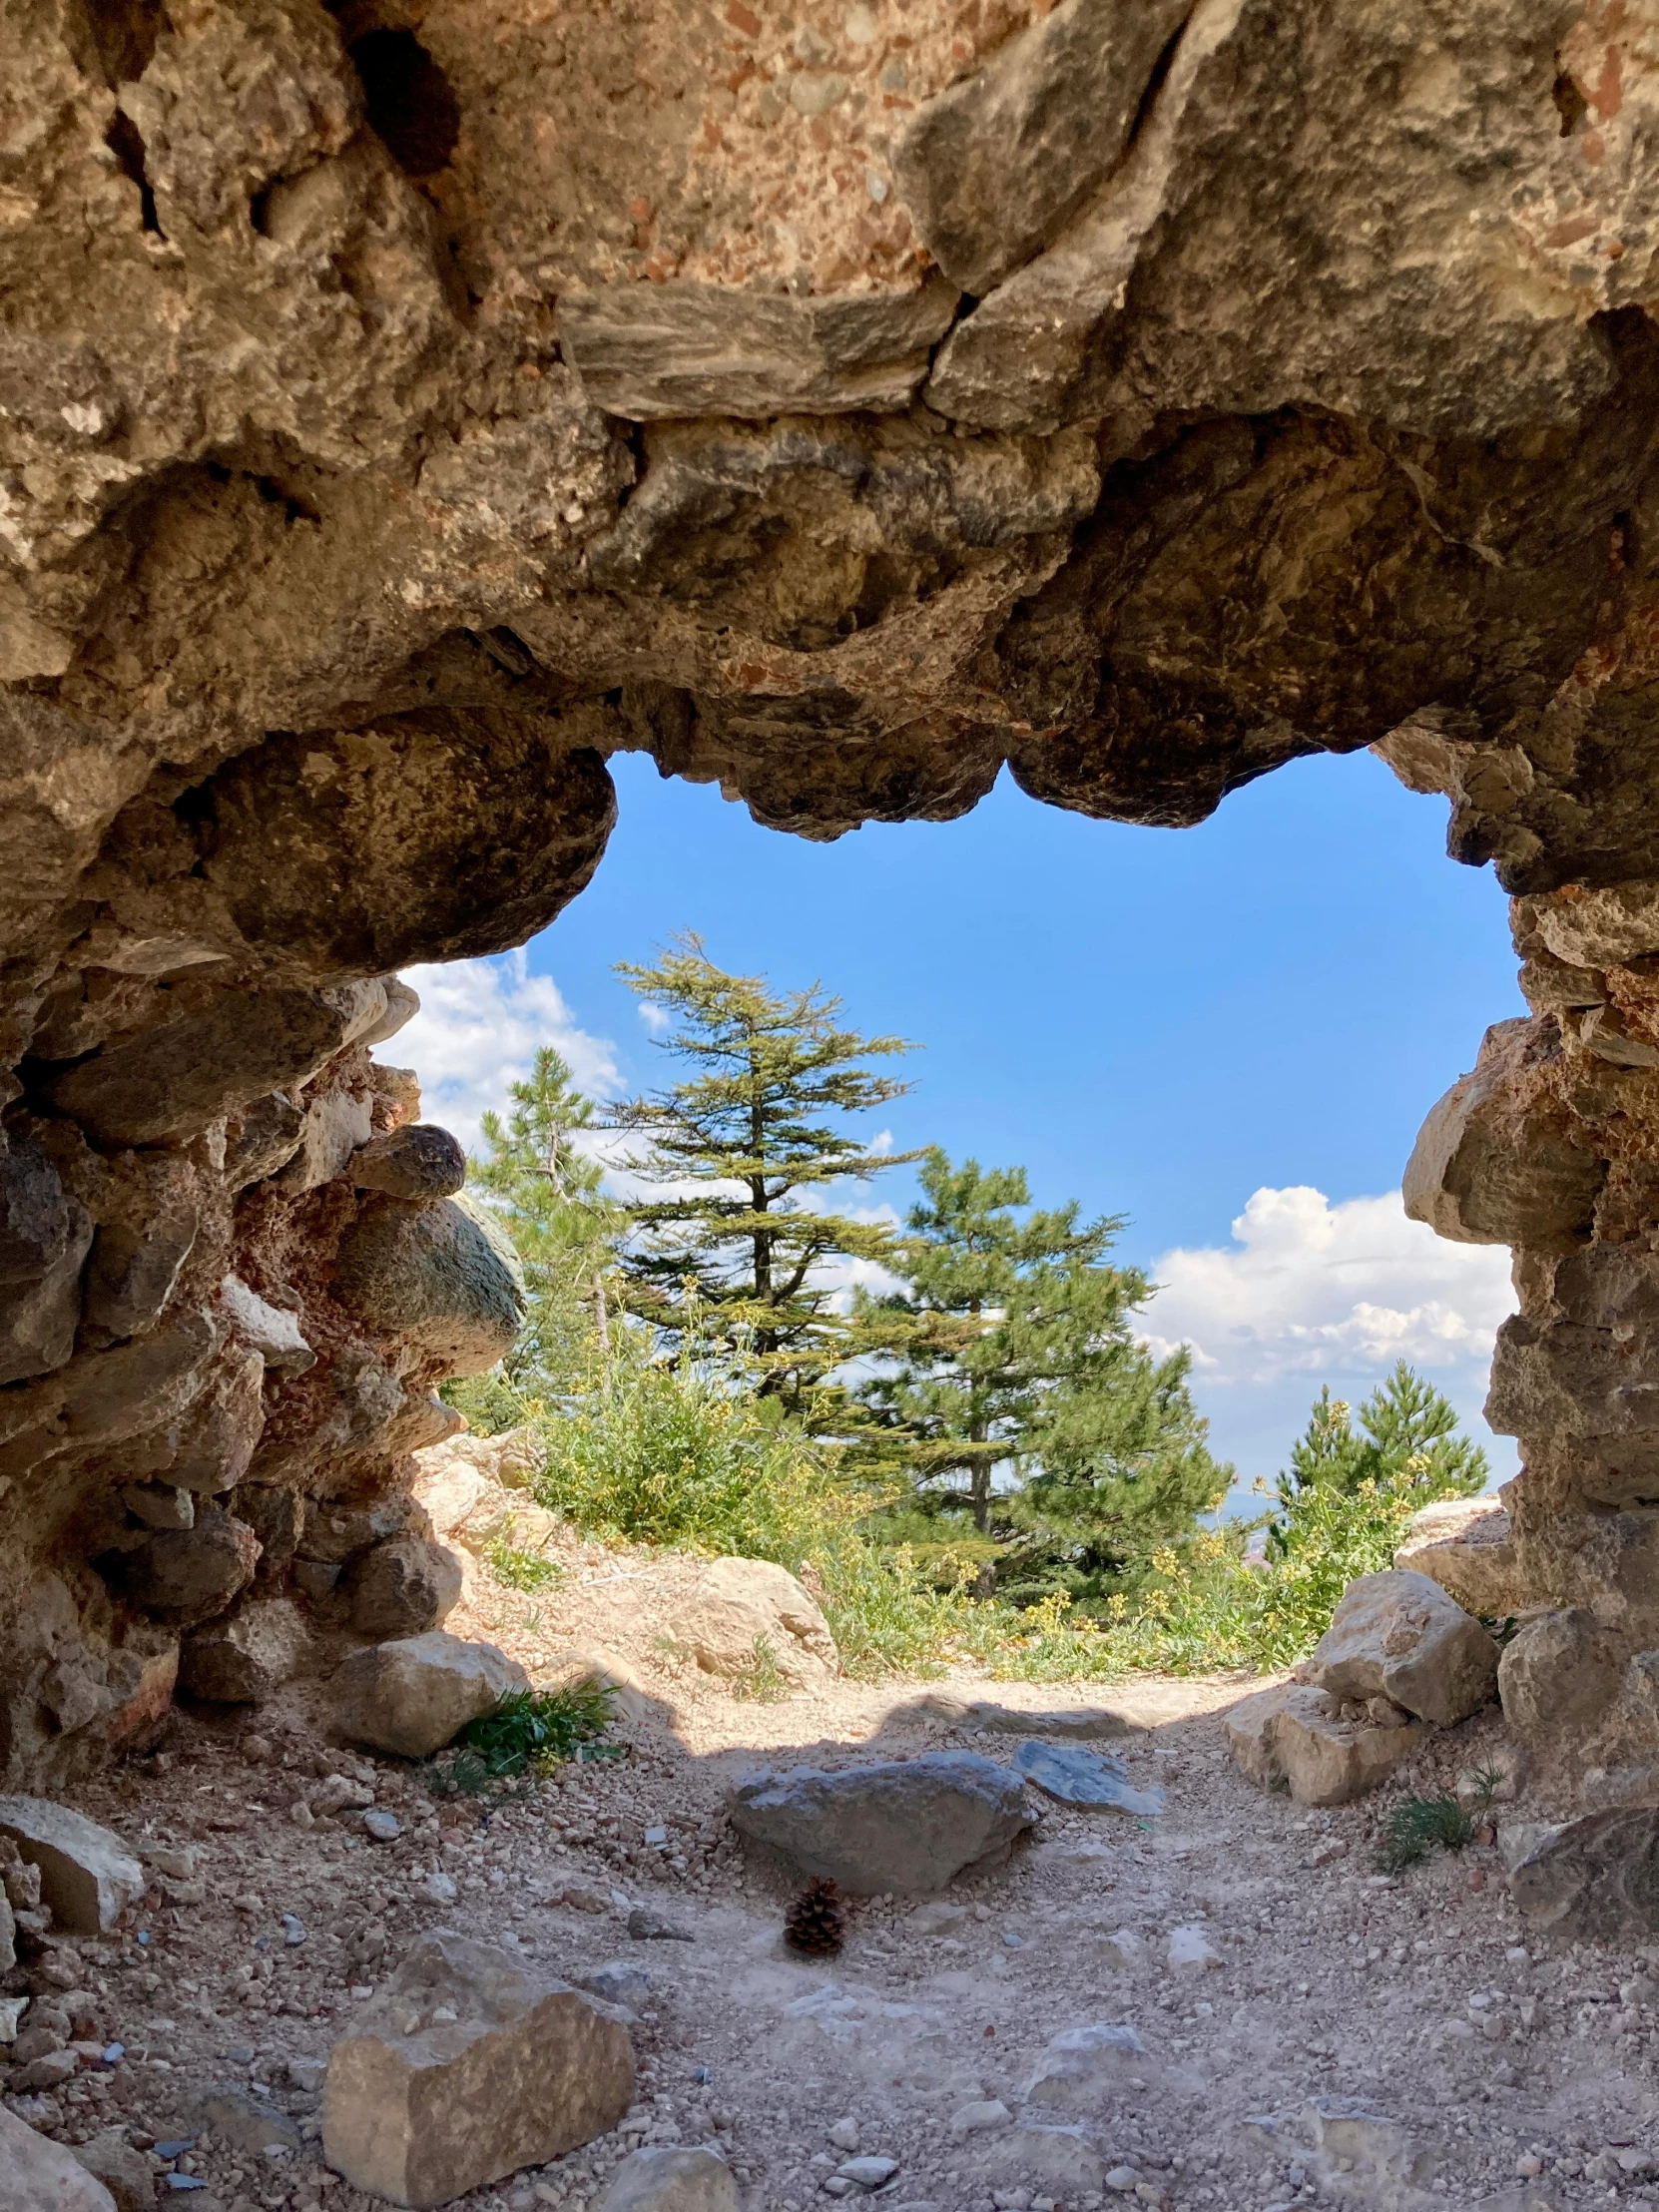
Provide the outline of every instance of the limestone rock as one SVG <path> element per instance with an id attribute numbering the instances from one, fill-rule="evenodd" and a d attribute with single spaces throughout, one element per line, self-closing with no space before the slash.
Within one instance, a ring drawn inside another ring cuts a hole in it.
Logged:
<path id="1" fill-rule="evenodd" d="M 760 417 L 852 408 L 904 408 L 928 370 L 928 348 L 948 329 L 957 302 L 955 286 L 935 280 L 910 291 L 884 291 L 827 300 L 740 293 L 696 282 L 672 281 L 650 285 L 620 284 L 586 293 L 566 292 L 559 300 L 559 336 L 591 399 L 609 412 L 638 420 L 706 414 Z"/>
<path id="2" fill-rule="evenodd" d="M 305 1642 L 305 1626 L 294 1604 L 283 1598 L 271 1598 L 245 1604 L 233 1617 L 220 1619 L 186 1637 L 181 1650 L 179 1682 L 190 1695 L 214 1702 L 263 1704 L 292 1676 Z"/>
<path id="3" fill-rule="evenodd" d="M 556 1688 L 582 1683 L 595 1683 L 611 1692 L 611 1711 L 616 1718 L 636 1725 L 646 1719 L 651 1709 L 651 1696 L 641 1675 L 624 1657 L 600 1644 L 566 1647 L 547 1654 L 539 1669 L 547 1687 Z"/>
<path id="4" fill-rule="evenodd" d="M 75 1934 L 101 1936 L 114 1928 L 122 1912 L 141 1897 L 146 1884 L 142 1868 L 116 1835 L 74 1810 L 37 1796 L 0 1796 L 0 1836 L 11 1837 L 27 1863 L 40 1868 L 41 1896 L 63 1928 Z"/>
<path id="5" fill-rule="evenodd" d="M 334 1677 L 334 1725 L 345 1738 L 409 1758 L 426 1758 L 450 1742 L 467 1722 L 493 1709 L 509 1693 L 529 1687 L 523 1669 L 492 1645 L 467 1642 L 438 1630 L 414 1638 L 382 1644 L 351 1654 Z"/>
<path id="6" fill-rule="evenodd" d="M 712 1561 L 664 1623 L 666 1633 L 703 1671 L 726 1677 L 742 1677 L 755 1668 L 759 1640 L 764 1640 L 777 1667 L 793 1681 L 821 1680 L 838 1668 L 838 1654 L 821 1610 L 793 1574 L 771 1562 L 731 1557 Z"/>
<path id="7" fill-rule="evenodd" d="M 626 2030 L 606 2007 L 566 1983 L 540 1978 L 496 1947 L 440 1931 L 418 1941 L 374 2000 L 354 2012 L 349 2032 L 331 2047 L 323 2096 L 323 2146 L 328 2164 L 363 2191 L 415 2208 L 438 2205 L 531 2164 L 543 2163 L 611 2129 L 633 2102 L 636 2066 Z M 441 2020 L 432 2017 L 441 2008 L 457 2016 Z"/>
<path id="8" fill-rule="evenodd" d="M 1330 1696 L 1318 1688 L 1293 1682 L 1265 1690 L 1241 1701 L 1227 1716 L 1226 1733 L 1229 1751 L 1243 1772 L 1262 1787 L 1286 1786 L 1295 1802 L 1311 1806 L 1349 1803 L 1379 1786 L 1420 1746 L 1424 1732 L 1418 1725 L 1383 1726 L 1340 1719 Z"/>
<path id="9" fill-rule="evenodd" d="M 115 2201 L 105 2184 L 79 2162 L 72 2151 L 32 2128 L 10 2111 L 0 2106 L 0 2212 L 116 2212 Z"/>
<path id="10" fill-rule="evenodd" d="M 1508 1511 L 1493 1497 L 1443 1499 L 1420 1509 L 1411 1519 L 1405 1540 L 1393 1555 L 1395 1569 L 1422 1574 L 1437 1582 L 1467 1612 L 1499 1619 L 1522 1608 L 1520 1569 Z"/>
<path id="11" fill-rule="evenodd" d="M 301 2132 L 294 2121 L 265 2098 L 237 2084 L 222 2083 L 190 2092 L 185 2106 L 193 2126 L 210 2131 L 235 2148 L 261 2156 L 273 2148 L 296 2152 L 301 2147 Z"/>
<path id="12" fill-rule="evenodd" d="M 261 1548 L 251 1528 L 205 1499 L 199 1501 L 191 1528 L 160 1529 L 119 1562 L 119 1579 L 130 1601 L 176 1626 L 189 1627 L 222 1612 L 253 1579 Z"/>
<path id="13" fill-rule="evenodd" d="M 1298 1670 L 1300 1678 L 1345 1701 L 1383 1696 L 1422 1720 L 1449 1727 L 1477 1710 L 1494 1695 L 1499 1653 L 1490 1636 L 1439 1584 L 1420 1574 L 1394 1569 L 1360 1577 L 1348 1587 L 1314 1653 Z"/>
<path id="14" fill-rule="evenodd" d="M 414 1638 L 439 1627 L 461 1596 L 462 1574 L 459 1560 L 442 1545 L 406 1532 L 374 1545 L 356 1556 L 341 1585 L 350 1603 L 352 1626 L 361 1634 L 381 1639 Z"/>
<path id="15" fill-rule="evenodd" d="M 84 1207 L 65 1191 L 56 1168 L 37 1145 L 19 1141 L 0 1154 L 0 1383 L 12 1382 L 59 1368 L 72 1356 L 81 1306 L 80 1279 L 95 1229 Z"/>
<path id="16" fill-rule="evenodd" d="M 1086 2127 L 1076 2124 L 1052 2124 L 1023 2120 L 1012 2128 L 993 2132 L 975 2162 L 977 2170 L 987 2181 L 1001 2179 L 1028 2187 L 1033 2180 L 1044 2184 L 1050 2193 L 1075 2198 L 1085 2193 L 1100 2193 L 1104 2186 L 1105 2162 L 1093 2145 Z"/>
<path id="17" fill-rule="evenodd" d="M 344 1172 L 357 1150 L 368 1142 L 372 1131 L 372 1104 L 368 1096 L 347 1088 L 329 1088 L 309 1097 L 304 1108 L 296 1149 L 274 1177 L 279 1188 L 295 1196 L 329 1182 Z"/>
<path id="18" fill-rule="evenodd" d="M 146 2158 L 130 2144 L 122 2127 L 106 2128 L 86 2143 L 72 2147 L 71 2156 L 108 2191 L 118 2212 L 151 2212 L 156 2196 L 155 2182 Z"/>
<path id="19" fill-rule="evenodd" d="M 1063 2030 L 1048 2041 L 1021 2093 L 1022 2101 L 1074 2113 L 1093 2113 L 1120 2102 L 1128 2075 L 1143 2071 L 1147 2048 L 1133 2028 L 1123 2024 L 1093 2023 Z"/>
<path id="20" fill-rule="evenodd" d="M 831 1878 L 846 1895 L 926 1895 L 942 1890 L 960 1871 L 995 1869 L 1033 1824 L 1018 1777 L 973 1753 L 927 1753 L 916 1759 L 830 1773 L 804 1767 L 752 1778 L 738 1786 L 729 1800 L 729 1818 L 742 1836 L 776 1853 L 802 1874 Z"/>
<path id="21" fill-rule="evenodd" d="M 233 1273 L 221 1282 L 218 1301 L 236 1335 L 249 1349 L 260 1356 L 268 1372 L 285 1374 L 302 1374 L 314 1365 L 316 1356 L 304 1339 L 295 1314 L 268 1303 Z"/>
<path id="22" fill-rule="evenodd" d="M 628 2155 L 617 2168 L 599 2202 L 598 2212 L 738 2212 L 740 2200 L 736 2182 L 726 2161 L 712 2148 L 645 2147 Z"/>
<path id="23" fill-rule="evenodd" d="M 375 1328 L 419 1349 L 453 1376 L 484 1372 L 511 1349 L 524 1319 L 524 1302 L 514 1259 L 497 1232 L 451 1199 L 415 1205 L 381 1198 L 373 1202 L 341 1245 L 333 1289 L 339 1303 Z"/>
<path id="24" fill-rule="evenodd" d="M 207 1385 L 178 1424 L 177 1442 L 167 1461 L 167 1474 L 175 1484 L 209 1496 L 233 1489 L 248 1469 L 265 1427 L 264 1361 L 260 1353 L 229 1346 L 218 1362 Z"/>
<path id="25" fill-rule="evenodd" d="M 400 1199 L 415 1201 L 448 1198 L 461 1190 L 467 1173 L 464 1150 L 449 1132 L 433 1124 L 411 1123 L 364 1142 L 348 1162 L 355 1187 L 375 1190 Z"/>
<path id="26" fill-rule="evenodd" d="M 121 1154 L 106 1164 L 95 1206 L 98 1227 L 86 1280 L 83 1317 L 94 1342 L 118 1341 L 139 1335 L 154 1325 L 169 1302 L 196 1243 L 201 1224 L 205 1181 L 196 1163 L 177 1153 L 144 1151 Z"/>
<path id="27" fill-rule="evenodd" d="M 1513 1840 L 1522 1849 L 1510 1868 L 1509 1885 L 1514 1904 L 1531 1926 L 1564 1941 L 1627 1942 L 1651 1939 L 1659 1930 L 1659 1807 L 1650 1804 L 1589 1813 Z"/>
<path id="28" fill-rule="evenodd" d="M 1612 1639 L 1590 1613 L 1568 1608 L 1527 1620 L 1503 1649 L 1496 1679 L 1505 1719 L 1521 1736 L 1533 1738 L 1562 1729 L 1582 1738 L 1603 1717 L 1619 1693 L 1619 1672 Z"/>
<path id="29" fill-rule="evenodd" d="M 249 1103 L 229 1118 L 226 1143 L 226 1178 L 233 1192 L 276 1174 L 297 1150 L 303 1123 L 303 1112 L 284 1091 L 274 1091 Z"/>

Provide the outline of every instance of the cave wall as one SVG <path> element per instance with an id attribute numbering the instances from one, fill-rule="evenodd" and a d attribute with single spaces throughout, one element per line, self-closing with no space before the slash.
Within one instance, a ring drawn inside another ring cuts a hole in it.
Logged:
<path id="1" fill-rule="evenodd" d="M 444 1579 L 406 1505 L 400 1457 L 439 1431 L 432 1384 L 499 1349 L 516 1296 L 405 1076 L 369 1058 L 407 1008 L 398 966 L 507 948 L 549 922 L 597 865 L 614 811 L 606 757 L 634 749 L 803 836 L 966 812 L 1005 766 L 1033 797 L 1104 818 L 1180 827 L 1295 756 L 1375 746 L 1410 786 L 1450 798 L 1450 850 L 1513 892 L 1532 1021 L 1502 1027 L 1418 1148 L 1412 1200 L 1444 1232 L 1513 1244 L 1523 1310 L 1500 1347 L 1493 1410 L 1527 1458 L 1514 1509 L 1542 1603 L 1592 1619 L 1603 1686 L 1658 1634 L 1654 1245 L 1650 1131 L 1659 1132 L 1659 824 L 1655 289 L 1659 11 L 1652 0 L 810 0 L 766 11 L 736 0 L 21 0 L 0 10 L 0 709 L 8 773 L 0 845 L 0 1644 L 6 1777 L 47 1774 L 149 1724 L 180 1662 L 205 1695 L 243 1690 L 334 1640 L 442 1614 Z"/>

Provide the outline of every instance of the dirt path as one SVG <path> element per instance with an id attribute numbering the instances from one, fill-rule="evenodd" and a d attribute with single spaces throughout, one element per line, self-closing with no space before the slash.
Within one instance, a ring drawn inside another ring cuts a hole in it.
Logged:
<path id="1" fill-rule="evenodd" d="M 1244 2212 L 1308 2201 L 1462 2207 L 1648 2206 L 1639 2172 L 1658 2145 L 1649 1958 L 1605 1951 L 1547 1955 L 1524 1940 L 1491 1848 L 1425 1864 L 1395 1882 L 1374 1874 L 1369 1845 L 1378 1805 L 1310 1815 L 1245 1783 L 1226 1757 L 1221 1717 L 1241 1686 L 1144 1680 L 1111 1692 L 1042 1690 L 965 1676 L 875 1688 L 842 1682 L 769 1706 L 665 1679 L 621 1760 L 567 1769 L 516 1804 L 430 1803 L 396 1767 L 326 1750 L 302 1719 L 181 1720 L 172 1750 L 75 1800 L 139 1845 L 174 1852 L 134 1934 L 47 1957 L 101 2034 L 127 2044 L 125 2063 L 24 2109 L 75 2139 L 120 2120 L 146 2137 L 185 2131 L 193 2094 L 210 2081 L 261 2085 L 309 2138 L 301 2151 L 268 2158 L 209 2139 L 189 2154 L 218 2207 L 363 2212 L 365 2201 L 321 2169 L 307 2070 L 417 1931 L 448 1924 L 571 1974 L 624 1955 L 652 1977 L 638 2025 L 644 2100 L 625 2131 L 467 2204 L 485 2212 L 585 2205 L 624 2150 L 641 2141 L 723 2141 L 755 2212 L 818 2212 L 827 2180 L 852 2147 L 899 2161 L 884 2201 L 951 2212 L 1125 2201 Z M 1119 1742 L 1136 1785 L 1162 1785 L 1167 1809 L 1153 1821 L 1045 1806 L 1036 1839 L 1004 1874 L 957 1887 L 958 1921 L 880 1901 L 856 1909 L 843 1954 L 826 1964 L 794 1958 L 779 1938 L 785 1892 L 741 1862 L 721 1808 L 734 1774 L 765 1761 L 842 1765 L 958 1747 L 1006 1759 L 1018 1735 L 962 1731 L 958 1707 L 985 1698 L 1022 1711 L 1108 1703 L 1137 1731 Z M 1145 2050 L 1117 2064 L 1088 2113 L 1036 2108 L 1022 2094 L 1050 2037 L 1094 2022 L 1133 2026 Z M 1316 2097 L 1364 2098 L 1410 2139 L 1366 2134 L 1349 2173 L 1312 2157 L 1289 2123 Z M 289 1810 L 330 1769 L 363 1774 L 403 1824 L 395 1843 L 365 1839 L 357 1812 L 301 1828 Z M 1419 1762 L 1411 1787 L 1440 1787 L 1478 1756 L 1483 1720 L 1443 1736 Z M 692 1941 L 629 1941 L 626 1911 L 653 1902 Z M 955 2114 L 999 2102 L 1009 2117 L 972 2131 Z M 500 1602 L 520 1628 L 535 1608 Z"/>

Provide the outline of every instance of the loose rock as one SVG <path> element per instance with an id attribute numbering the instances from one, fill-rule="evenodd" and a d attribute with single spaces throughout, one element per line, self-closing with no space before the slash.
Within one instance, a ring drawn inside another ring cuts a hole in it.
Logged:
<path id="1" fill-rule="evenodd" d="M 145 1886 L 144 1870 L 117 1836 L 78 1812 L 40 1797 L 0 1796 L 0 1836 L 11 1836 L 26 1861 L 40 1869 L 41 1896 L 63 1928 L 74 1934 L 100 1935 L 113 1929 L 122 1912 L 142 1896 Z"/>
<path id="2" fill-rule="evenodd" d="M 1130 1785 L 1123 1762 L 1111 1756 L 1088 1752 L 1078 1746 L 1031 1740 L 1019 1744 L 1013 1758 L 1014 1768 L 1052 1798 L 1073 1805 L 1108 1809 L 1143 1818 L 1162 1813 L 1166 1797 L 1161 1787 L 1141 1792 Z"/>
<path id="3" fill-rule="evenodd" d="M 427 1757 L 449 1743 L 467 1722 L 492 1710 L 509 1693 L 529 1687 L 524 1670 L 493 1645 L 467 1642 L 438 1630 L 354 1653 L 335 1675 L 335 1724 L 346 1738 L 406 1757 Z"/>
<path id="4" fill-rule="evenodd" d="M 729 1800 L 730 1818 L 741 1834 L 778 1854 L 802 1873 L 831 1879 L 848 1896 L 936 1893 L 967 1866 L 985 1872 L 1001 1864 L 1034 1822 L 1017 1775 L 971 1753 L 947 1752 L 832 1774 L 804 1767 L 742 1783 Z"/>
<path id="5" fill-rule="evenodd" d="M 618 2168 L 599 2202 L 599 2212 L 738 2212 L 739 2194 L 730 2168 L 718 2154 L 706 2148 L 655 2146 L 632 2152 Z"/>
<path id="6" fill-rule="evenodd" d="M 69 2150 L 37 2131 L 0 2105 L 0 2212 L 117 2212 L 112 2194 Z"/>
<path id="7" fill-rule="evenodd" d="M 724 1557 L 711 1563 L 667 1620 L 666 1634 L 706 1672 L 738 1679 L 754 1671 L 762 1639 L 778 1669 L 793 1681 L 821 1680 L 838 1668 L 838 1653 L 822 1611 L 795 1577 L 771 1562 Z"/>
<path id="8" fill-rule="evenodd" d="M 1393 1569 L 1358 1578 L 1346 1591 L 1313 1654 L 1298 1670 L 1299 1678 L 1341 1699 L 1362 1701 L 1381 1694 L 1419 1719 L 1449 1727 L 1480 1709 L 1496 1692 L 1498 1649 L 1483 1628 L 1436 1583 L 1424 1575 Z"/>

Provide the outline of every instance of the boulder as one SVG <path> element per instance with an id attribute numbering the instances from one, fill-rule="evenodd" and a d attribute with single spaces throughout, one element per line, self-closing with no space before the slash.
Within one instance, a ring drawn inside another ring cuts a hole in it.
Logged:
<path id="1" fill-rule="evenodd" d="M 81 1273 L 95 1234 L 92 1219 L 80 1202 L 65 1191 L 57 1170 L 38 1145 L 19 1140 L 0 1153 L 0 1385 L 45 1374 L 65 1364 L 72 1355 L 81 1308 Z"/>
<path id="2" fill-rule="evenodd" d="M 1092 2113 L 1120 2100 L 1128 2076 L 1142 2070 L 1147 2048 L 1133 2027 L 1121 2024 L 1096 2023 L 1065 2029 L 1048 2041 L 1021 2093 L 1021 2100 L 1075 2113 Z"/>
<path id="3" fill-rule="evenodd" d="M 1438 1500 L 1412 1515 L 1405 1540 L 1393 1553 L 1394 1568 L 1428 1576 L 1468 1612 L 1500 1618 L 1522 1609 L 1520 1569 L 1509 1514 L 1495 1497 L 1483 1496 Z"/>
<path id="4" fill-rule="evenodd" d="M 70 2151 L 74 2159 L 109 2192 L 118 2212 L 150 2212 L 155 2202 L 156 2184 L 146 2157 L 130 2143 L 122 2127 L 110 2127 Z"/>
<path id="5" fill-rule="evenodd" d="M 142 1896 L 145 1886 L 144 1870 L 117 1836 L 79 1812 L 46 1799 L 29 1796 L 0 1796 L 0 1836 L 12 1839 L 25 1862 L 40 1869 L 41 1895 L 60 1925 L 72 1934 L 98 1936 L 112 1930 L 125 1910 Z"/>
<path id="6" fill-rule="evenodd" d="M 780 1857 L 802 1875 L 831 1878 L 846 1895 L 927 1895 L 940 1891 L 963 1869 L 985 1872 L 1000 1866 L 1034 1823 L 1018 1775 L 972 1753 L 944 1752 L 833 1773 L 803 1767 L 750 1778 L 734 1789 L 727 1809 L 738 1833 Z"/>
<path id="7" fill-rule="evenodd" d="M 461 1597 L 462 1571 L 458 1558 L 442 1545 L 408 1532 L 372 1546 L 354 1559 L 340 1585 L 349 1602 L 352 1627 L 359 1633 L 381 1639 L 412 1639 L 439 1627 Z"/>
<path id="8" fill-rule="evenodd" d="M 1496 1682 L 1505 1719 L 1518 1734 L 1530 1738 L 1567 1730 L 1580 1737 L 1592 1730 L 1618 1699 L 1621 1685 L 1618 1661 L 1612 1641 L 1592 1614 L 1570 1608 L 1543 1614 L 1524 1623 L 1502 1651 Z"/>
<path id="9" fill-rule="evenodd" d="M 753 1671 L 762 1639 L 780 1671 L 794 1682 L 820 1681 L 838 1670 L 838 1652 L 821 1610 L 797 1579 L 784 1568 L 770 1562 L 740 1558 L 713 1560 L 667 1617 L 664 1633 L 706 1673 L 738 1679 Z"/>
<path id="10" fill-rule="evenodd" d="M 218 1703 L 264 1703 L 292 1676 L 305 1641 L 305 1625 L 292 1601 L 275 1598 L 245 1604 L 234 1617 L 217 1620 L 186 1637 L 180 1653 L 179 1684 L 194 1697 Z"/>
<path id="11" fill-rule="evenodd" d="M 1362 1576 L 1349 1586 L 1310 1659 L 1297 1669 L 1299 1679 L 1346 1701 L 1383 1696 L 1418 1718 L 1440 1726 L 1452 1725 L 1478 1710 L 1494 1695 L 1499 1653 L 1491 1637 L 1441 1586 L 1424 1575 L 1396 1569 Z"/>
<path id="12" fill-rule="evenodd" d="M 224 1610 L 253 1579 L 262 1547 L 252 1530 L 217 1506 L 203 1499 L 198 1505 L 193 1527 L 156 1530 L 138 1549 L 123 1556 L 116 1570 L 126 1596 L 136 1605 L 180 1627 L 189 1627 Z"/>
<path id="13" fill-rule="evenodd" d="M 611 2008 L 566 1983 L 537 1975 L 495 1946 L 439 1931 L 418 1941 L 376 1997 L 354 2012 L 349 2030 L 330 2050 L 321 2106 L 326 2163 L 362 2191 L 413 2208 L 440 2205 L 527 2166 L 553 2159 L 614 2127 L 633 2102 L 636 2064 L 626 2028 Z"/>
<path id="14" fill-rule="evenodd" d="M 1417 1725 L 1390 1726 L 1341 1718 L 1329 1694 L 1307 1685 L 1287 1683 L 1257 1693 L 1230 1710 L 1226 1720 L 1227 1748 L 1243 1772 L 1265 1789 L 1285 1785 L 1296 1803 L 1323 1807 L 1351 1802 L 1379 1786 L 1421 1745 L 1425 1731 Z"/>
<path id="15" fill-rule="evenodd" d="M 9 2110 L 0 2105 L 0 2212 L 116 2212 L 115 2201 L 107 2187 L 66 2147 L 37 2132 Z"/>
<path id="16" fill-rule="evenodd" d="M 1648 1805 L 1605 1809 L 1534 1831 L 1528 1823 L 1504 1833 L 1512 1854 L 1508 1886 L 1515 1905 L 1532 1928 L 1566 1941 L 1601 1942 L 1648 1941 L 1659 1934 L 1659 1807 Z"/>
<path id="17" fill-rule="evenodd" d="M 529 1687 L 524 1670 L 493 1645 L 467 1642 L 438 1630 L 354 1652 L 335 1674 L 333 1724 L 345 1738 L 405 1757 L 425 1758 L 449 1743 L 467 1722 L 492 1710 L 506 1695 Z"/>
<path id="18" fill-rule="evenodd" d="M 706 2147 L 688 2148 L 660 2146 L 640 2149 L 622 2160 L 599 2202 L 598 2212 L 738 2212 L 740 2197 L 731 2169 L 717 2152 Z"/>
<path id="19" fill-rule="evenodd" d="M 446 1130 L 433 1124 L 411 1123 L 366 1141 L 347 1162 L 351 1180 L 356 1188 L 375 1190 L 396 1198 L 415 1201 L 451 1197 L 462 1189 L 466 1174 L 465 1152 L 457 1139 Z"/>
<path id="20" fill-rule="evenodd" d="M 342 1306 L 369 1327 L 442 1366 L 450 1377 L 483 1373 L 509 1352 L 524 1322 L 524 1296 L 516 1258 L 497 1227 L 451 1198 L 416 1205 L 376 1196 L 341 1244 L 331 1293 Z"/>

